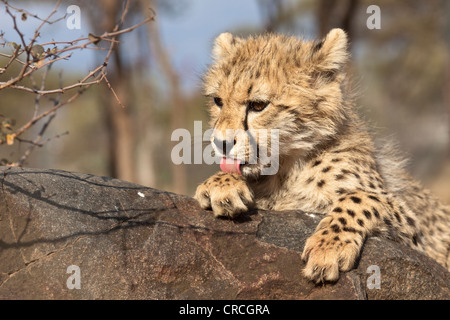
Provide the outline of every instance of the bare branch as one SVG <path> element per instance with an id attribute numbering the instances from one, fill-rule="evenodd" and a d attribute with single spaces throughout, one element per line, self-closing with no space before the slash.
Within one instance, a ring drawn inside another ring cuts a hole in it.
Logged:
<path id="1" fill-rule="evenodd" d="M 2 69 L 0 73 L 3 73 L 11 64 L 15 59 L 16 61 L 16 59 L 19 54 L 20 48 L 18 45 L 15 49 L 15 50 L 13 54 L 10 58 L 10 59 Z"/>
<path id="2" fill-rule="evenodd" d="M 0 82 L 0 90 L 8 87 L 19 90 L 43 94 L 50 94 L 60 91 L 50 90 L 38 92 L 36 90 L 16 85 L 19 81 L 45 66 L 56 62 L 56 61 L 70 58 L 71 54 L 58 57 L 60 55 L 65 52 L 88 48 L 89 49 L 99 49 L 104 50 L 104 48 L 94 47 L 89 47 L 90 45 L 95 44 L 99 40 L 86 37 L 68 41 L 57 42 L 55 41 L 42 44 L 40 46 L 49 45 L 54 45 L 58 43 L 69 44 L 66 47 L 52 51 L 47 50 L 46 56 L 41 57 L 39 61 L 44 60 L 50 56 L 57 57 L 48 61 L 39 65 L 32 63 L 29 58 L 32 46 L 38 34 L 35 31 L 35 36 L 31 41 L 29 45 L 26 45 L 23 34 L 18 30 L 15 20 L 15 16 L 11 14 L 6 6 L 7 13 L 8 11 L 14 23 L 14 28 L 19 35 L 23 44 L 26 49 L 15 53 L 10 56 L 2 54 L 10 58 L 10 60 L 7 64 L 8 67 L 12 61 L 19 61 L 24 66 L 18 76 L 6 82 Z M 142 25 L 150 21 L 154 20 L 155 15 L 154 15 L 128 28 L 111 32 L 106 32 L 100 36 L 98 36 L 98 39 L 110 42 L 113 44 L 118 44 L 118 42 L 115 38 L 119 35 L 130 32 Z M 23 52 L 27 52 L 27 57 L 26 62 L 20 61 L 17 56 Z M 104 62 L 107 62 L 111 53 L 112 46 L 110 46 L 110 50 Z M 97 72 L 106 67 L 105 63 L 95 70 Z M 48 19 L 56 12 L 57 5 L 49 16 Z M 79 45 L 73 45 L 82 41 L 86 41 Z M 80 86 L 80 84 L 74 84 L 74 87 Z M 118 25 L 116 25 L 115 30 L 118 30 Z M 43 23 L 38 27 L 42 27 L 44 20 Z M 121 20 L 125 17 L 123 15 Z M 91 77 L 92 73 L 88 76 Z"/>
<path id="3" fill-rule="evenodd" d="M 41 139 L 48 127 L 51 121 L 55 118 L 56 114 L 57 113 L 52 113 L 48 118 L 37 136 L 25 152 L 18 162 L 13 164 L 15 166 L 22 166 L 31 153 L 34 149 L 35 147 L 39 145 L 38 143 Z"/>
<path id="4" fill-rule="evenodd" d="M 123 108 L 125 108 L 125 107 L 120 100 L 115 91 L 112 87 L 106 76 L 106 75 L 102 74 L 105 76 L 103 78 L 107 85 L 109 89 L 110 89 L 119 105 Z"/>
<path id="5" fill-rule="evenodd" d="M 81 82 L 66 86 L 66 87 L 58 89 L 46 90 L 29 88 L 29 87 L 13 85 L 9 87 L 11 88 L 29 92 L 38 94 L 39 95 L 45 95 L 59 93 L 63 93 L 68 90 L 80 87 L 89 86 L 100 83 L 104 78 L 104 75 L 100 75 L 102 76 L 98 79 L 93 81 L 87 82 Z"/>
<path id="6" fill-rule="evenodd" d="M 9 3 L 3 0 L 1 0 L 2 2 L 10 8 L 18 12 L 23 14 L 24 13 L 28 16 L 32 17 L 45 23 L 50 24 L 50 25 L 65 19 L 67 17 L 67 13 L 63 16 L 57 19 L 52 21 L 48 21 L 48 19 L 43 19 L 39 17 L 39 16 L 28 11 L 23 9 L 17 8 L 13 6 Z"/>
<path id="7" fill-rule="evenodd" d="M 25 10 L 14 7 L 4 0 L 0 0 L 5 5 L 6 11 L 12 21 L 14 30 L 20 39 L 21 45 L 11 43 L 15 51 L 11 54 L 0 53 L 0 56 L 8 58 L 6 64 L 0 68 L 0 74 L 5 72 L 14 62 L 21 65 L 18 74 L 5 82 L 0 82 L 0 90 L 7 88 L 36 94 L 33 117 L 16 130 L 8 129 L 7 139 L 0 139 L 0 145 L 7 143 L 11 145 L 15 140 L 30 144 L 18 161 L 11 164 L 17 166 L 22 166 L 36 147 L 41 147 L 52 139 L 42 140 L 44 135 L 60 108 L 73 102 L 90 87 L 104 81 L 113 94 L 119 105 L 124 106 L 106 76 L 106 69 L 113 51 L 119 43 L 118 36 L 132 31 L 154 19 L 156 13 L 152 10 L 152 15 L 140 22 L 127 28 L 121 29 L 131 2 L 127 0 L 123 7 L 121 18 L 112 31 L 106 32 L 99 36 L 90 35 L 86 37 L 64 41 L 54 41 L 38 44 L 37 40 L 40 35 L 40 31 L 45 24 L 52 24 L 65 18 L 67 16 L 50 21 L 57 11 L 61 1 L 57 1 L 52 11 L 44 19 Z M 98 65 L 78 82 L 63 86 L 61 72 L 59 87 L 51 89 L 46 88 L 46 79 L 52 65 L 57 61 L 69 59 L 73 52 L 80 49 L 107 50 L 102 64 Z M 34 31 L 33 37 L 27 44 L 24 34 L 19 30 L 16 17 L 11 11 L 30 16 L 42 22 Z M 40 121 L 46 119 L 35 139 L 24 139 L 20 137 Z M 53 106 L 46 111 L 40 112 L 40 104 L 43 96 L 48 96 L 49 101 L 53 102 Z M 36 71 L 44 68 L 39 86 L 33 77 Z M 66 99 L 62 99 L 63 94 L 73 89 L 78 89 Z M 27 79 L 31 80 L 31 85 L 19 84 L 22 79 Z M 108 43 L 106 47 L 97 46 L 100 41 Z M 56 139 L 65 134 L 56 135 Z M 49 95 L 57 94 L 56 98 Z"/>

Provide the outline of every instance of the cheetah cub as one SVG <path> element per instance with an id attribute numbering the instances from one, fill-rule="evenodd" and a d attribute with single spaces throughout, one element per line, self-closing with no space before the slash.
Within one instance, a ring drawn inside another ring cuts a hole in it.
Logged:
<path id="1" fill-rule="evenodd" d="M 267 35 L 242 39 L 227 33 L 220 34 L 213 45 L 214 62 L 205 75 L 205 93 L 210 99 L 211 124 L 214 129 L 211 140 L 215 153 L 222 157 L 221 171 L 203 182 L 197 189 L 195 196 L 202 208 L 211 208 L 216 216 L 236 217 L 250 208 L 266 210 L 298 210 L 325 214 L 303 249 L 302 258 L 306 263 L 303 274 L 313 282 L 337 281 L 340 271 L 347 271 L 353 268 L 361 252 L 364 241 L 371 235 L 384 236 L 407 245 L 429 256 L 449 270 L 450 264 L 450 208 L 442 204 L 408 175 L 390 147 L 377 148 L 342 87 L 345 79 L 344 68 L 349 56 L 346 33 L 340 29 L 332 29 L 322 41 L 305 41 L 281 35 Z M 266 165 L 258 162 L 260 144 L 271 142 L 251 134 L 252 130 L 265 129 L 278 132 L 278 171 L 271 175 L 260 174 Z M 242 133 L 230 136 L 229 129 Z M 249 162 L 253 156 L 257 161 Z"/>

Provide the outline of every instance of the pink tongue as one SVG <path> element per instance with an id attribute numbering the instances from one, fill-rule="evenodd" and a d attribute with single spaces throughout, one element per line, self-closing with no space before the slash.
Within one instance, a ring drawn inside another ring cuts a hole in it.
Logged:
<path id="1" fill-rule="evenodd" d="M 241 175 L 240 166 L 241 162 L 240 160 L 227 158 L 222 158 L 220 162 L 220 167 L 223 172 L 232 173 L 236 173 L 240 175 Z"/>

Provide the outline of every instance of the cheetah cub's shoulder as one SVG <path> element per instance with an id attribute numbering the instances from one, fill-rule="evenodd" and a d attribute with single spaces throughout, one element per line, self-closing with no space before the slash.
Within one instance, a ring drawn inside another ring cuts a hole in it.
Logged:
<path id="1" fill-rule="evenodd" d="M 376 234 L 391 238 L 426 254 L 448 269 L 450 265 L 449 251 L 450 241 L 450 211 L 408 175 L 388 149 L 377 151 L 371 138 L 343 90 L 344 68 L 349 56 L 346 35 L 341 29 L 333 29 L 321 41 L 306 41 L 281 35 L 266 35 L 244 39 L 225 33 L 216 38 L 213 50 L 214 63 L 205 75 L 205 94 L 210 97 L 211 124 L 214 129 L 211 141 L 216 154 L 222 157 L 221 171 L 198 186 L 195 197 L 203 208 L 211 208 L 215 215 L 234 217 L 251 208 L 282 210 L 298 209 L 311 212 L 320 212 L 325 215 L 306 243 L 301 257 L 306 261 L 304 275 L 315 282 L 336 281 L 340 271 L 347 271 L 353 268 L 367 237 Z M 263 173 L 268 164 L 261 161 L 262 146 L 270 147 L 276 143 L 270 138 L 273 131 L 277 133 L 277 172 L 269 175 Z M 256 134 L 265 129 L 268 135 Z"/>

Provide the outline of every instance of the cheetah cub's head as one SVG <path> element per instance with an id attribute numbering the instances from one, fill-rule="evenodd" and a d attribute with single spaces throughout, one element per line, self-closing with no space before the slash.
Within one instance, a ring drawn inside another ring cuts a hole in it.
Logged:
<path id="1" fill-rule="evenodd" d="M 332 29 L 322 41 L 307 41 L 281 35 L 266 35 L 244 39 L 225 33 L 218 36 L 213 47 L 213 64 L 204 76 L 205 94 L 209 97 L 211 124 L 214 130 L 211 139 L 212 145 L 216 155 L 222 157 L 221 167 L 223 171 L 236 172 L 245 176 L 255 178 L 262 174 L 263 169 L 274 164 L 261 161 L 263 150 L 267 157 L 282 165 L 290 160 L 305 157 L 321 144 L 333 138 L 346 118 L 346 106 L 341 86 L 344 79 L 343 68 L 348 58 L 347 37 L 342 29 Z"/>

